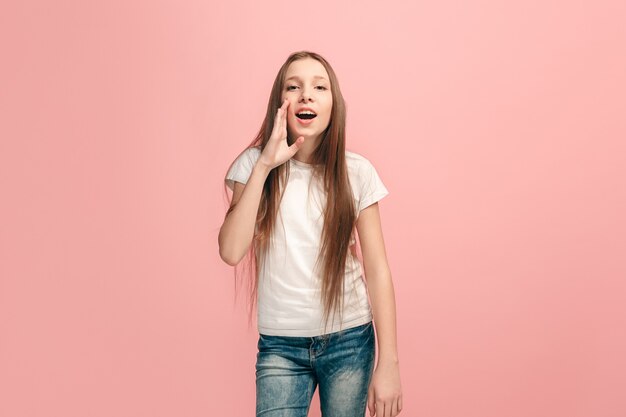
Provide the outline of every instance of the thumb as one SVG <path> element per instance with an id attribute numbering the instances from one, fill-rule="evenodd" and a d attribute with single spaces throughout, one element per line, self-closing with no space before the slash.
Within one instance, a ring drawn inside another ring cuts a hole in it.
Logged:
<path id="1" fill-rule="evenodd" d="M 292 157 L 298 151 L 304 142 L 304 138 L 302 135 L 295 140 L 293 144 L 289 146 L 289 149 L 292 150 Z"/>

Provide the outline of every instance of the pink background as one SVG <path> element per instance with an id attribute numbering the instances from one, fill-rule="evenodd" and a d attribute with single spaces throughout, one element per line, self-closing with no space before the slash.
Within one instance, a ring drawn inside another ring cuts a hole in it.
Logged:
<path id="1" fill-rule="evenodd" d="M 1 50 L 0 137 L 0 416 L 250 416 L 254 414 L 257 329 L 247 327 L 244 298 L 234 299 L 233 269 L 219 259 L 217 237 L 226 208 L 222 179 L 229 164 L 259 129 L 274 76 L 290 52 L 306 48 L 323 54 L 335 68 L 348 106 L 348 148 L 371 159 L 391 193 L 380 203 L 386 246 L 396 290 L 404 416 L 443 417 L 605 417 L 626 415 L 626 185 L 626 29 L 626 2 L 589 1 L 291 2 L 109 1 L 13 2 L 0 13 Z M 310 415 L 320 416 L 317 392 Z"/>

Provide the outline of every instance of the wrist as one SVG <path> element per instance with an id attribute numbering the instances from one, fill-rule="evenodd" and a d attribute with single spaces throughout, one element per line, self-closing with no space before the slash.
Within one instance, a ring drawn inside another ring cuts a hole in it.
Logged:
<path id="1" fill-rule="evenodd" d="M 397 356 L 380 356 L 378 360 L 378 365 L 391 366 L 395 366 L 399 365 L 399 360 Z"/>
<path id="2" fill-rule="evenodd" d="M 253 171 L 255 171 L 259 172 L 265 176 L 269 175 L 269 172 L 274 168 L 272 168 L 268 166 L 264 163 L 259 160 L 258 160 L 253 168 Z"/>

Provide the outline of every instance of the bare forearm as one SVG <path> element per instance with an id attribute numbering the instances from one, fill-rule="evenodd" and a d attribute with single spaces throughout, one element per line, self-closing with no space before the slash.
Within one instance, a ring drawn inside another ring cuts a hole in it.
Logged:
<path id="1" fill-rule="evenodd" d="M 251 244 L 254 233 L 258 209 L 265 181 L 271 169 L 264 165 L 257 162 L 250 176 L 240 197 L 232 211 L 227 215 L 220 230 L 218 238 L 221 258 L 231 265 L 235 265 L 241 260 Z"/>
<path id="2" fill-rule="evenodd" d="M 368 277 L 367 281 L 368 291 L 370 296 L 375 326 L 378 342 L 379 358 L 378 363 L 399 363 L 397 348 L 396 312 L 395 299 L 395 292 L 390 272 L 382 272 L 372 277 Z"/>

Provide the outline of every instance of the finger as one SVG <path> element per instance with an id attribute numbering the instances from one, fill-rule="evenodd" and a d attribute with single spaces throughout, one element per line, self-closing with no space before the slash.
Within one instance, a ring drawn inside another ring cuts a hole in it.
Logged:
<path id="1" fill-rule="evenodd" d="M 397 414 L 397 399 L 396 401 L 392 401 L 392 402 L 390 405 L 390 417 L 395 417 Z"/>
<path id="2" fill-rule="evenodd" d="M 385 413 L 385 409 L 384 404 L 383 402 L 377 402 L 376 405 L 376 409 L 378 417 L 388 417 Z"/>
<path id="3" fill-rule="evenodd" d="M 281 130 L 283 134 L 283 135 L 286 139 L 287 133 L 287 126 L 286 119 L 288 104 L 290 102 L 286 101 L 285 104 L 286 104 L 282 114 L 281 115 L 281 121 L 280 119 L 281 125 Z"/>
<path id="4" fill-rule="evenodd" d="M 274 120 L 272 132 L 272 135 L 280 129 L 280 123 L 282 115 L 281 116 L 282 107 L 281 107 L 277 109 Z"/>
<path id="5" fill-rule="evenodd" d="M 282 117 L 283 116 L 281 121 L 285 130 L 285 136 L 288 136 L 286 135 L 287 131 L 287 114 L 289 110 L 289 100 L 285 99 L 283 113 Z"/>
<path id="6" fill-rule="evenodd" d="M 282 123 L 284 108 L 284 102 L 283 105 L 277 109 L 273 125 L 271 136 L 274 136 L 280 133 L 282 128 Z"/>
<path id="7" fill-rule="evenodd" d="M 283 112 L 285 111 L 286 105 L 288 102 L 288 100 L 286 98 L 281 104 L 281 106 L 277 109 L 275 117 L 278 118 L 282 117 Z"/>
<path id="8" fill-rule="evenodd" d="M 289 100 L 287 99 L 285 99 L 282 104 L 280 108 L 281 112 L 280 113 L 280 119 L 281 129 L 285 128 L 284 127 L 287 111 L 287 109 L 289 105 Z"/>
<path id="9" fill-rule="evenodd" d="M 400 396 L 398 400 L 398 412 L 402 411 L 403 406 L 402 405 L 402 396 Z"/>
<path id="10" fill-rule="evenodd" d="M 368 395 L 367 405 L 369 409 L 370 416 L 374 416 L 375 414 L 375 404 L 374 397 L 372 392 L 369 392 Z"/>
<path id="11" fill-rule="evenodd" d="M 282 113 L 284 113 L 287 107 L 289 102 L 288 99 L 285 99 L 281 104 L 277 112 L 278 115 L 279 113 L 282 117 Z"/>
<path id="12" fill-rule="evenodd" d="M 279 134 L 280 130 L 279 123 L 278 119 L 274 124 L 272 131 L 270 135 L 269 141 L 275 141 L 278 139 L 276 139 Z"/>
<path id="13" fill-rule="evenodd" d="M 275 115 L 274 124 L 272 132 L 272 134 L 276 134 L 280 132 L 282 128 L 282 121 L 284 113 L 286 98 L 281 104 L 281 105 L 277 110 Z"/>

